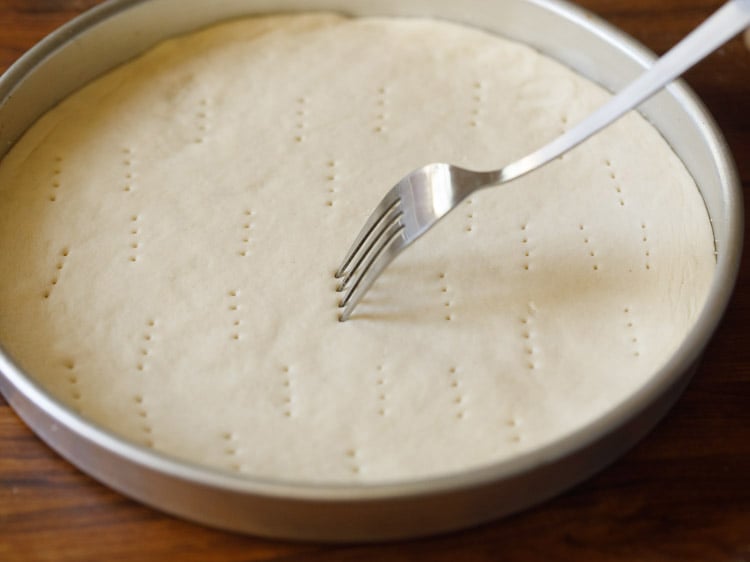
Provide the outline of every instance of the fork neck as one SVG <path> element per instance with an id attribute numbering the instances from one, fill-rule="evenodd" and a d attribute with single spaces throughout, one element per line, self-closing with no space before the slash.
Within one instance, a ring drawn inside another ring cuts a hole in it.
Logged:
<path id="1" fill-rule="evenodd" d="M 454 166 L 451 171 L 452 175 L 452 183 L 459 196 L 457 199 L 462 200 L 467 197 L 472 193 L 480 189 L 492 187 L 497 185 L 503 183 L 502 170 L 496 170 L 483 172 L 479 172 L 468 170 Z"/>

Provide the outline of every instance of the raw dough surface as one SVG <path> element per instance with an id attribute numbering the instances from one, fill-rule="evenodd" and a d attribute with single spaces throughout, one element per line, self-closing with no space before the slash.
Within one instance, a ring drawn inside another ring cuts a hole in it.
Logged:
<path id="1" fill-rule="evenodd" d="M 689 174 L 658 133 L 637 114 L 630 115 L 554 164 L 509 186 L 478 193 L 393 264 L 349 322 L 339 323 L 333 272 L 359 227 L 385 191 L 410 170 L 436 160 L 479 169 L 497 168 L 554 137 L 607 99 L 603 90 L 526 47 L 469 28 L 427 20 L 349 19 L 332 15 L 300 15 L 236 21 L 170 41 L 82 89 L 38 121 L 0 165 L 0 339 L 12 357 L 62 401 L 108 429 L 160 452 L 242 474 L 308 482 L 394 481 L 448 473 L 513 457 L 577 430 L 632 394 L 669 358 L 702 308 L 715 265 L 712 234 L 703 202 Z"/>

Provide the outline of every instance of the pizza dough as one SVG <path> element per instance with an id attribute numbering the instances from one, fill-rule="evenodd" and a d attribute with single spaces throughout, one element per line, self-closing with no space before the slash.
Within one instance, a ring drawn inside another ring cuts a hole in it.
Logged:
<path id="1" fill-rule="evenodd" d="M 683 165 L 658 133 L 637 114 L 631 114 L 555 163 L 508 186 L 477 193 L 390 267 L 347 323 L 339 323 L 334 272 L 361 224 L 388 188 L 413 168 L 439 160 L 477 169 L 497 168 L 551 140 L 608 98 L 600 88 L 531 49 L 473 29 L 431 20 L 349 19 L 326 13 L 241 20 L 169 41 L 82 89 L 39 120 L 0 164 L 0 340 L 13 358 L 61 401 L 112 432 L 168 455 L 244 475 L 300 482 L 383 482 L 446 474 L 503 460 L 552 442 L 594 420 L 638 390 L 673 353 L 702 308 L 715 265 L 712 231 L 700 194 Z"/>

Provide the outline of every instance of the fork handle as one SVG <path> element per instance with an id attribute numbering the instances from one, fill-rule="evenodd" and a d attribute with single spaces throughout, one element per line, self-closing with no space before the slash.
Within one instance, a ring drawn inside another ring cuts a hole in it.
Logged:
<path id="1" fill-rule="evenodd" d="M 495 184 L 504 183 L 524 175 L 565 153 L 649 98 L 683 73 L 750 25 L 750 0 L 730 0 L 698 27 L 658 60 L 644 73 L 628 85 L 607 103 L 562 135 L 543 147 L 500 170 Z"/>

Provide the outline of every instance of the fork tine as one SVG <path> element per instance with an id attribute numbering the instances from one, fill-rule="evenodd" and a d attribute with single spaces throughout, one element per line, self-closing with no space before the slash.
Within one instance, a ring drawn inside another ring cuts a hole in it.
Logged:
<path id="1" fill-rule="evenodd" d="M 335 275 L 336 279 L 342 277 L 355 257 L 376 228 L 390 211 L 400 202 L 399 191 L 398 185 L 388 192 L 368 218 L 365 224 L 347 253 L 341 265 Z"/>
<path id="2" fill-rule="evenodd" d="M 354 263 L 345 274 L 343 279 L 337 288 L 338 293 L 345 290 L 349 283 L 364 261 L 384 235 L 391 227 L 395 223 L 403 216 L 403 211 L 399 210 L 399 205 L 393 205 L 383 214 L 381 219 L 376 226 L 372 229 L 371 234 L 362 244 L 362 250 L 358 252 L 359 256 Z"/>
<path id="3" fill-rule="evenodd" d="M 402 237 L 401 240 L 402 244 L 398 244 L 399 236 L 405 228 L 398 219 L 381 237 L 377 248 L 369 254 L 369 258 L 362 268 L 359 274 L 340 302 L 339 307 L 344 309 L 339 318 L 342 322 L 347 320 L 355 307 L 381 273 L 399 253 L 404 246 Z"/>

